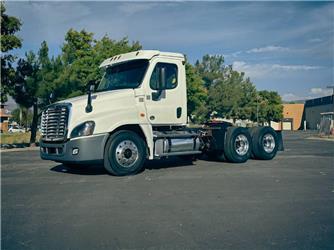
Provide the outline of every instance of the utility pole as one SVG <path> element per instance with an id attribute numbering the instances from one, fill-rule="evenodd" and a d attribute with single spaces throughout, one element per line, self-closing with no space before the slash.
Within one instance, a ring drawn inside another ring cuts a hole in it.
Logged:
<path id="1" fill-rule="evenodd" d="M 22 112 L 22 108 L 20 105 L 19 109 L 20 113 L 19 114 L 19 125 L 21 128 L 22 124 L 22 119 L 23 115 Z"/>

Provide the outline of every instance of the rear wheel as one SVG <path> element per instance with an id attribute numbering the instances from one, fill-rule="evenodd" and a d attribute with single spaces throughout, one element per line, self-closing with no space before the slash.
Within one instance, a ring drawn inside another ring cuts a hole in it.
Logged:
<path id="1" fill-rule="evenodd" d="M 252 141 L 253 151 L 253 155 L 255 159 L 268 160 L 274 158 L 278 150 L 278 138 L 277 134 L 273 128 L 269 127 L 256 127 L 249 130 L 251 131 Z"/>
<path id="2" fill-rule="evenodd" d="M 145 143 L 143 139 L 135 133 L 131 131 L 124 131 L 119 131 L 112 135 L 107 142 L 104 154 L 104 167 L 109 173 L 113 175 L 120 176 L 136 174 L 142 170 L 146 157 Z"/>
<path id="3" fill-rule="evenodd" d="M 224 155 L 226 159 L 230 162 L 235 163 L 240 163 L 245 162 L 249 159 L 251 152 L 252 145 L 251 141 L 251 137 L 248 130 L 244 128 L 238 127 L 228 127 L 227 130 L 224 143 Z M 220 157 L 223 158 L 223 156 Z"/>

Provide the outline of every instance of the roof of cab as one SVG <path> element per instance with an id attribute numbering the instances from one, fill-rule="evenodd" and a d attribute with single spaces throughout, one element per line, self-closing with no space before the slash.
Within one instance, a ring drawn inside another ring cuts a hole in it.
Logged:
<path id="1" fill-rule="evenodd" d="M 163 52 L 156 50 L 140 50 L 132 52 L 117 55 L 112 57 L 105 60 L 100 64 L 100 68 L 103 67 L 109 66 L 130 60 L 137 59 L 150 59 L 155 56 L 159 56 L 172 57 L 182 59 L 184 59 L 184 55 L 180 53 L 164 52 Z"/>

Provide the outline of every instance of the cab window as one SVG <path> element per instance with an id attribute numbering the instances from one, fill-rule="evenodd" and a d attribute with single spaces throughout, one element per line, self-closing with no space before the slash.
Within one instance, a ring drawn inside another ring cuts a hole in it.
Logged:
<path id="1" fill-rule="evenodd" d="M 177 71 L 178 69 L 176 64 L 164 63 L 157 63 L 152 73 L 150 80 L 150 85 L 151 89 L 156 90 L 158 89 L 159 83 L 159 73 L 161 69 L 161 68 L 165 68 L 166 85 L 165 89 L 173 89 L 177 87 Z"/>

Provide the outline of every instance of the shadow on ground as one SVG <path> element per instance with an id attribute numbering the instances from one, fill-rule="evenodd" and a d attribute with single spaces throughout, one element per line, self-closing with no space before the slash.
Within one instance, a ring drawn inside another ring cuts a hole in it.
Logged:
<path id="1" fill-rule="evenodd" d="M 101 165 L 85 165 L 71 166 L 67 166 L 63 164 L 61 164 L 50 168 L 50 171 L 69 174 L 86 175 L 105 175 L 109 173 L 104 169 L 105 168 Z M 189 160 L 184 160 L 178 157 L 170 157 L 172 158 L 149 161 L 145 161 L 145 169 L 152 170 L 156 170 L 170 168 L 183 167 L 190 166 L 194 166 L 193 162 Z"/>
<path id="2" fill-rule="evenodd" d="M 96 165 L 90 165 L 68 166 L 61 164 L 50 168 L 50 170 L 56 172 L 69 174 L 86 175 L 103 175 L 108 174 L 106 170 L 102 167 L 104 166 Z"/>

